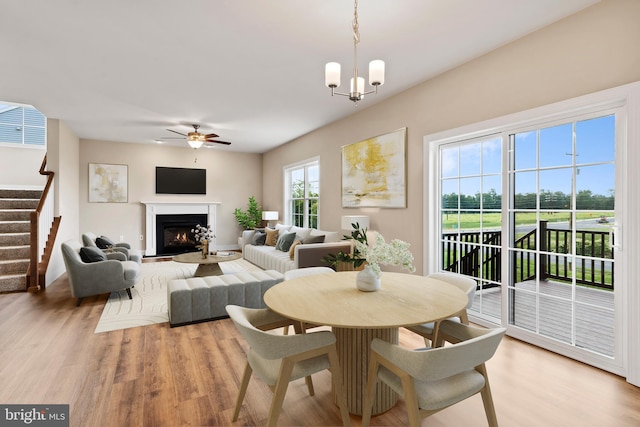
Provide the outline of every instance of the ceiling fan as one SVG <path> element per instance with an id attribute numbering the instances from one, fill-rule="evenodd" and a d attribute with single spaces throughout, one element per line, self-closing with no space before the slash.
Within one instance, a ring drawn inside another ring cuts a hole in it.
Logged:
<path id="1" fill-rule="evenodd" d="M 166 129 L 169 131 L 180 135 L 186 138 L 188 143 L 191 147 L 195 149 L 200 148 L 203 144 L 207 143 L 207 145 L 213 143 L 226 145 L 230 145 L 232 143 L 224 141 L 214 140 L 211 138 L 216 138 L 220 136 L 214 133 L 204 134 L 198 132 L 200 125 L 196 124 L 192 124 L 194 131 L 186 134 L 170 129 Z"/>

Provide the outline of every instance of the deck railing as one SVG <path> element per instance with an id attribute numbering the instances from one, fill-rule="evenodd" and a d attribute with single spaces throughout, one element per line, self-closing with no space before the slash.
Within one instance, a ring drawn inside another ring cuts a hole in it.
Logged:
<path id="1" fill-rule="evenodd" d="M 540 221 L 539 226 L 515 240 L 512 259 L 515 283 L 536 279 L 536 235 L 540 231 L 540 280 L 547 280 L 551 279 L 562 282 L 571 282 L 573 273 L 572 258 L 578 263 L 575 267 L 576 283 L 602 289 L 613 290 L 614 283 L 613 268 L 613 252 L 608 245 L 609 233 L 605 231 L 583 230 L 576 230 L 576 258 L 566 256 L 571 250 L 572 230 L 548 228 L 547 221 Z M 501 231 L 451 233 L 444 233 L 442 242 L 443 270 L 457 272 L 481 279 L 489 283 L 501 283 Z"/>

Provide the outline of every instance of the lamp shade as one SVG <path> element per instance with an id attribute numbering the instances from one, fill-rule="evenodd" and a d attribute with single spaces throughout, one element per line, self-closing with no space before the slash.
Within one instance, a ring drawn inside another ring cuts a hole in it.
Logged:
<path id="1" fill-rule="evenodd" d="M 267 221 L 278 220 L 279 214 L 278 216 L 278 211 L 263 211 L 262 214 L 262 219 Z"/>
<path id="2" fill-rule="evenodd" d="M 384 84 L 385 72 L 385 65 L 384 61 L 380 60 L 372 60 L 369 65 L 369 84 L 373 86 L 382 85 Z"/>
<path id="3" fill-rule="evenodd" d="M 330 62 L 325 65 L 325 85 L 328 87 L 340 87 L 340 81 L 341 67 L 339 63 L 335 62 Z"/>
<path id="4" fill-rule="evenodd" d="M 352 224 L 358 223 L 361 229 L 369 227 L 369 217 L 365 215 L 350 215 L 346 216 L 341 216 L 341 230 L 352 230 Z"/>
<path id="5" fill-rule="evenodd" d="M 351 78 L 350 83 L 351 93 L 356 93 L 362 95 L 364 94 L 365 88 L 365 82 L 364 78 L 358 76 L 357 81 L 357 85 L 358 86 L 354 87 L 354 78 Z"/>

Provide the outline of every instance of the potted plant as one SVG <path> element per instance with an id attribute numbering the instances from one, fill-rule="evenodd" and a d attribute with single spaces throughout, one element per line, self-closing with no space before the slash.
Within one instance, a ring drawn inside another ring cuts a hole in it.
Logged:
<path id="1" fill-rule="evenodd" d="M 356 244 L 352 253 L 346 253 L 341 251 L 335 254 L 330 254 L 322 258 L 324 262 L 338 271 L 353 270 L 359 270 L 363 268 L 363 265 L 366 260 L 362 255 Z M 364 245 L 368 245 L 366 228 L 361 229 L 359 223 L 351 223 L 353 230 L 350 235 L 344 235 L 342 240 L 354 240 Z"/>
<path id="2" fill-rule="evenodd" d="M 247 230 L 252 229 L 257 227 L 261 224 L 262 218 L 262 210 L 260 206 L 256 200 L 254 196 L 250 196 L 248 203 L 248 210 L 242 210 L 237 207 L 234 211 L 234 215 L 239 224 L 243 229 Z"/>

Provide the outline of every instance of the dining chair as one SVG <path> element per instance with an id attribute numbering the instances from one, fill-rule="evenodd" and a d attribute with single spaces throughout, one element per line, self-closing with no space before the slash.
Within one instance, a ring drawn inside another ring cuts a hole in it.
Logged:
<path id="1" fill-rule="evenodd" d="M 411 331 L 420 335 L 425 339 L 425 345 L 433 347 L 438 347 L 443 344 L 438 338 L 440 326 L 443 322 L 457 322 L 465 324 L 469 324 L 467 312 L 473 304 L 477 286 L 477 282 L 472 278 L 458 273 L 442 272 L 429 274 L 427 277 L 432 278 L 446 282 L 462 290 L 467 296 L 468 301 L 466 307 L 460 312 L 449 318 L 439 321 L 406 327 Z"/>
<path id="2" fill-rule="evenodd" d="M 313 374 L 327 369 L 332 373 L 333 386 L 344 426 L 350 426 L 350 422 L 335 343 L 336 339 L 331 331 L 319 331 L 306 334 L 299 334 L 286 336 L 265 332 L 265 330 L 279 327 L 292 321 L 268 309 L 255 309 L 232 305 L 227 305 L 226 310 L 238 330 L 248 344 L 247 359 L 241 384 L 237 398 L 232 421 L 237 421 L 251 375 L 255 371 L 256 375 L 269 386 L 274 394 L 268 417 L 268 426 L 276 426 L 289 382 L 306 377 L 309 394 L 313 397 L 314 391 L 309 377 Z"/>
<path id="3" fill-rule="evenodd" d="M 335 273 L 335 270 L 329 267 L 320 266 L 316 267 L 311 267 L 295 269 L 284 272 L 284 280 L 291 280 L 296 278 L 309 276 L 319 274 Z M 322 325 L 316 325 L 301 323 L 302 330 L 303 332 L 310 328 L 321 326 Z M 284 335 L 287 335 L 289 332 L 289 328 L 285 327 L 283 331 Z"/>
<path id="4" fill-rule="evenodd" d="M 506 330 L 505 328 L 485 329 L 454 322 L 440 324 L 440 333 L 444 339 L 455 344 L 436 348 L 412 350 L 375 338 L 371 344 L 371 354 L 363 410 L 362 426 L 369 426 L 377 378 L 396 391 L 405 401 L 410 427 L 420 426 L 421 420 L 478 393 L 481 394 L 487 419 L 490 427 L 497 427 L 498 424 L 488 379 L 485 362 L 493 356 Z"/>

